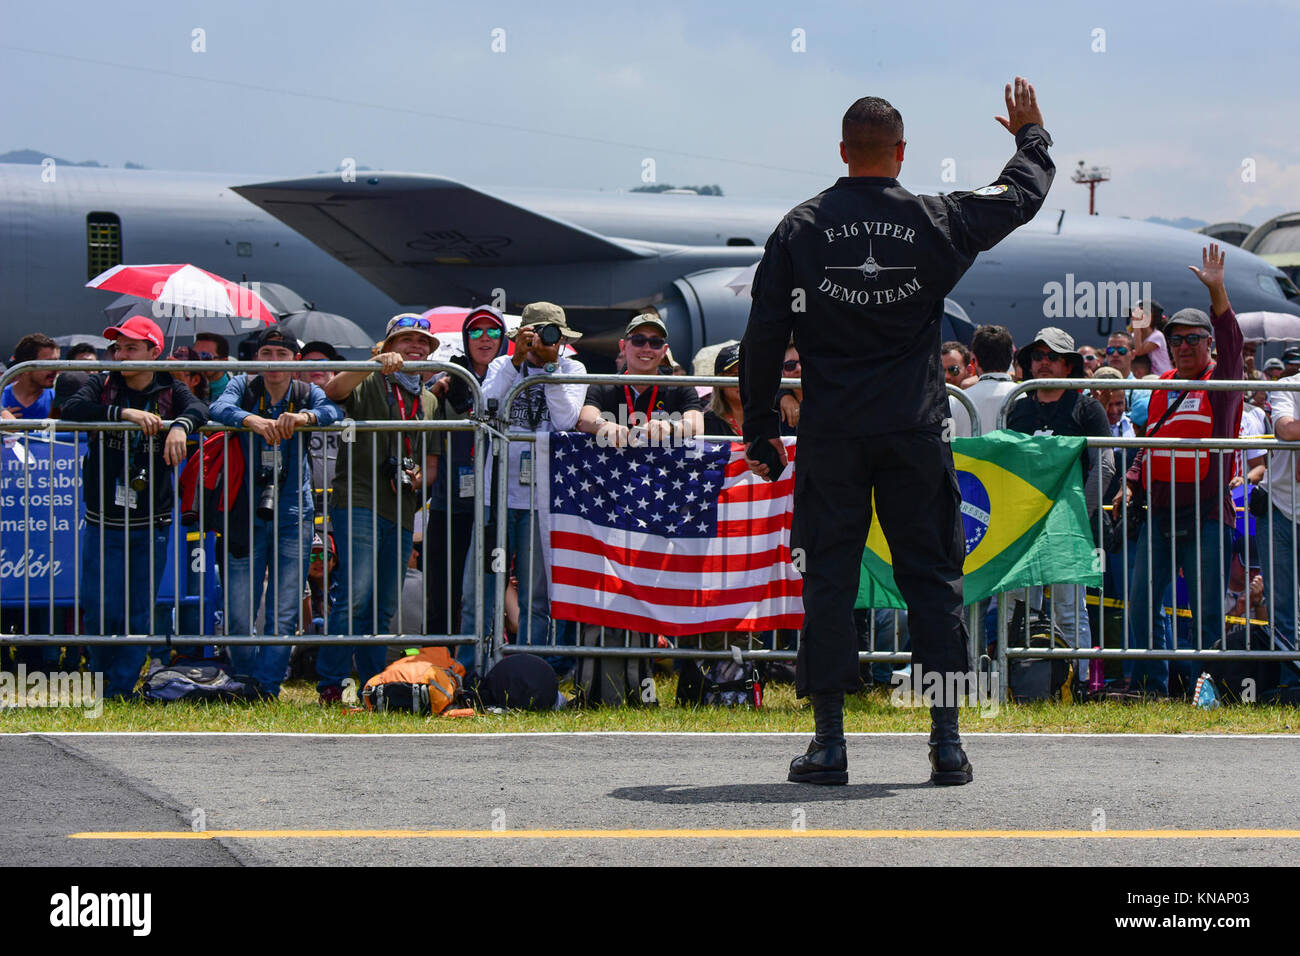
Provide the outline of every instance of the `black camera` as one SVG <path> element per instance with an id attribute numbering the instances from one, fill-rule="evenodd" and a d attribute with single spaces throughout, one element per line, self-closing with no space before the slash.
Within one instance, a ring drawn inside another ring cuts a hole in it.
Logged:
<path id="1" fill-rule="evenodd" d="M 259 520 L 268 521 L 274 519 L 276 496 L 280 485 L 274 479 L 274 471 L 270 468 L 263 468 L 258 471 L 256 478 L 260 490 L 255 514 Z M 280 477 L 280 482 L 284 481 L 286 472 L 282 471 Z"/>
<path id="2" fill-rule="evenodd" d="M 408 456 L 400 459 L 391 456 L 380 465 L 380 474 L 388 480 L 395 493 L 401 488 L 414 492 L 414 483 L 409 473 L 416 468 L 414 460 Z"/>
<path id="3" fill-rule="evenodd" d="M 137 493 L 146 491 L 149 486 L 149 478 L 147 466 L 141 465 L 135 471 L 129 482 L 130 488 Z"/>
<path id="4" fill-rule="evenodd" d="M 546 324 L 537 328 L 535 331 L 539 341 L 544 345 L 548 347 L 556 345 L 562 337 L 562 332 L 560 326 L 553 324 Z"/>

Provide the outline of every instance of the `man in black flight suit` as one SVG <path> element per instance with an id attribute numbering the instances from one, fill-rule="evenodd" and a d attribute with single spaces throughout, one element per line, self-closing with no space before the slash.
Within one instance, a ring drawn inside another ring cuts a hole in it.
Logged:
<path id="1" fill-rule="evenodd" d="M 797 694 L 812 697 L 816 734 L 806 753 L 791 762 L 789 781 L 828 784 L 847 783 L 847 758 L 843 727 L 843 695 L 860 687 L 853 609 L 873 506 L 891 550 L 895 580 L 908 606 L 914 668 L 944 674 L 943 688 L 954 689 L 952 675 L 970 672 L 967 631 L 963 620 L 962 571 L 965 547 L 951 447 L 942 439 L 947 403 L 939 361 L 943 299 L 980 254 L 1038 213 L 1055 173 L 1034 89 L 1020 77 L 1005 88 L 1007 115 L 996 120 L 1016 137 L 1017 151 L 995 182 L 978 190 L 917 197 L 897 183 L 906 145 L 901 114 L 882 98 L 864 97 L 845 113 L 840 153 L 850 175 L 788 213 L 770 237 L 752 285 L 753 302 L 742 349 L 740 380 L 748 465 L 757 476 L 772 479 L 771 465 L 786 465 L 775 406 L 785 347 L 792 333 L 801 359 L 804 398 L 800 423 L 791 545 L 804 552 L 804 628 L 797 669 Z M 957 701 L 947 692 L 931 707 L 930 778 L 936 784 L 965 784 L 973 778 L 958 732 Z"/>

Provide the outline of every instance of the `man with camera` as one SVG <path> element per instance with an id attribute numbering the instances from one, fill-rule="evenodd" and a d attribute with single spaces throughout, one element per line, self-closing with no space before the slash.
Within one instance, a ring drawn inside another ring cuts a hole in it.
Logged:
<path id="1" fill-rule="evenodd" d="M 126 422 L 139 428 L 90 434 L 90 451 L 83 470 L 86 523 L 80 548 L 80 605 L 84 612 L 84 633 L 138 636 L 163 632 L 170 608 L 161 608 L 155 618 L 155 595 L 165 566 L 174 495 L 172 467 L 185 461 L 187 436 L 208 422 L 208 408 L 168 372 L 142 371 L 94 373 L 64 405 L 63 419 L 76 422 Z M 132 696 L 147 654 L 147 646 L 90 646 L 90 669 L 105 674 L 105 697 Z M 136 315 L 102 333 L 116 345 L 114 361 L 158 361 L 165 341 L 158 325 L 145 315 Z"/>
<path id="2" fill-rule="evenodd" d="M 413 543 L 413 519 L 423 500 L 423 490 L 436 476 L 441 437 L 426 431 L 359 431 L 350 439 L 344 434 L 331 495 L 331 523 L 338 549 L 338 567 L 330 582 L 328 634 L 383 634 L 390 628 Z M 433 417 L 438 402 L 416 373 L 404 371 L 404 363 L 426 361 L 440 342 L 430 331 L 429 321 L 416 313 L 401 313 L 388 321 L 385 338 L 373 360 L 380 366 L 375 371 L 339 372 L 323 389 L 330 400 L 343 403 L 347 418 L 361 421 L 426 421 Z M 340 702 L 343 681 L 351 674 L 354 660 L 360 686 L 384 667 L 384 645 L 322 646 L 317 658 L 318 688 L 323 705 Z"/>
<path id="3" fill-rule="evenodd" d="M 264 634 L 289 635 L 296 634 L 313 530 L 314 504 L 304 436 L 293 437 L 298 427 L 335 424 L 343 414 L 318 385 L 298 380 L 290 371 L 235 376 L 211 406 L 212 420 L 251 432 L 241 440 L 245 469 L 243 488 L 254 506 L 248 554 L 228 553 L 224 565 L 226 634 L 251 636 L 262 592 L 262 582 L 266 580 Z M 236 645 L 229 648 L 234 671 L 252 677 L 266 696 L 277 697 L 289 663 L 291 645 Z M 277 326 L 269 326 L 257 338 L 256 361 L 294 361 L 300 358 L 297 340 Z"/>
<path id="4" fill-rule="evenodd" d="M 543 562 L 541 530 L 534 513 L 530 511 L 535 471 L 532 444 L 512 441 L 508 448 L 507 487 L 507 546 L 511 555 L 518 555 L 515 566 L 519 587 L 520 620 L 518 642 L 522 644 L 546 644 L 550 628 L 546 570 Z M 501 401 L 515 384 L 533 374 L 556 373 L 568 375 L 586 374 L 584 364 L 561 353 L 564 344 L 578 340 L 582 335 L 568 327 L 564 310 L 551 302 L 535 302 L 524 307 L 512 354 L 493 359 L 482 384 L 485 401 Z M 576 426 L 588 387 L 580 384 L 549 384 L 523 390 L 503 414 L 513 432 L 568 431 Z M 490 607 L 491 586 L 485 598 L 485 615 Z M 468 593 L 464 599 L 472 604 L 473 595 Z"/>

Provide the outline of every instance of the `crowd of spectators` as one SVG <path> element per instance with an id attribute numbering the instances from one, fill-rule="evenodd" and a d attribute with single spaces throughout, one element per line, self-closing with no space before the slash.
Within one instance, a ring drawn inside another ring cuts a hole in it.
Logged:
<path id="1" fill-rule="evenodd" d="M 498 574 L 507 576 L 506 621 L 511 641 L 532 645 L 575 644 L 577 627 L 551 618 L 534 495 L 532 444 L 512 441 L 502 475 L 485 456 L 483 486 L 474 479 L 475 432 L 362 431 L 347 439 L 314 429 L 341 421 L 461 420 L 478 412 L 465 377 L 404 371 L 439 347 L 427 320 L 413 313 L 394 316 L 373 352 L 374 370 L 336 373 L 312 365 L 342 358 L 329 342 L 301 342 L 275 325 L 240 342 L 241 354 L 260 361 L 301 360 L 303 372 L 24 372 L 4 387 L 0 417 L 133 422 L 139 431 L 109 432 L 83 450 L 86 526 L 81 542 L 80 629 L 86 633 L 165 634 L 177 625 L 153 599 L 172 532 L 173 483 L 161 479 L 199 449 L 198 429 L 210 420 L 234 430 L 247 494 L 231 521 L 247 530 L 228 536 L 219 571 L 224 597 L 219 632 L 231 634 L 386 634 L 398 612 L 404 580 L 414 574 L 429 633 L 471 633 L 474 621 L 476 536 L 483 535 L 485 620 L 491 621 Z M 1300 439 L 1293 392 L 1258 391 L 1197 393 L 1179 403 L 1172 393 L 1131 387 L 1132 382 L 1162 374 L 1300 381 L 1300 348 L 1255 367 L 1255 343 L 1243 343 L 1222 291 L 1210 283 L 1212 315 L 1186 308 L 1168 317 L 1158 302 L 1143 302 L 1103 344 L 1079 344 L 1064 330 L 1047 327 L 1018 349 L 1005 327 L 980 325 L 969 345 L 945 341 L 938 356 L 945 380 L 975 407 L 981 433 L 995 429 L 1009 393 L 1027 379 L 1078 379 L 1079 388 L 1030 389 L 1006 409 L 1005 428 L 1024 433 L 1129 438 L 1151 433 L 1195 437 L 1197 398 L 1212 411 L 1213 436 Z M 1145 499 L 1152 509 L 1137 537 L 1124 542 L 1130 579 L 1107 590 L 1128 602 L 1131 647 L 1188 646 L 1190 630 L 1167 606 L 1201 607 L 1197 625 L 1205 648 L 1217 642 L 1225 613 L 1265 618 L 1287 636 L 1296 634 L 1292 577 L 1295 456 L 1254 450 L 1223 456 L 1222 468 L 1189 472 L 1169 453 L 1097 447 L 1080 459 L 1089 518 L 1099 530 Z M 511 432 L 582 431 L 611 446 L 682 441 L 698 434 L 740 437 L 744 418 L 737 387 L 551 384 L 523 391 L 499 413 Z M 479 384 L 485 401 L 500 402 L 520 380 L 541 373 L 583 374 L 580 337 L 558 305 L 527 305 L 512 343 L 504 314 L 489 305 L 470 310 L 460 332 L 461 354 L 451 359 Z M 165 353 L 162 332 L 141 314 L 105 331 L 107 354 L 84 342 L 64 350 L 43 334 L 26 335 L 15 348 L 13 362 L 57 359 L 227 361 L 232 342 L 209 332 Z M 1091 648 L 1101 612 L 1098 592 L 1067 581 L 1009 596 L 1053 617 L 1072 646 Z M 632 314 L 618 342 L 617 368 L 630 374 L 670 376 L 686 372 L 672 357 L 668 327 L 652 308 Z M 337 703 L 350 676 L 363 683 L 384 667 L 388 648 L 367 644 L 321 646 L 313 658 L 320 700 Z M 288 645 L 230 646 L 230 666 L 275 697 L 290 666 Z M 103 644 L 89 650 L 90 665 L 107 674 L 109 695 L 129 695 L 147 657 L 162 650 Z M 879 608 L 856 613 L 863 650 L 908 650 L 907 613 Z M 1123 681 L 1159 695 L 1176 689 L 1167 663 L 1125 663 Z M 1239 516 L 1257 487 L 1268 488 L 1273 532 L 1241 534 Z M 49 608 L 27 608 L 20 624 L 12 607 L 4 610 L 4 629 L 74 634 L 73 626 L 51 622 Z M 695 363 L 697 373 L 736 377 L 741 359 L 738 344 L 726 343 Z M 796 384 L 780 393 L 781 432 L 796 435 L 803 390 Z M 1197 499 L 1205 509 L 1200 533 L 1185 541 L 1168 528 Z M 965 403 L 951 398 L 951 436 L 975 434 Z M 59 648 L 21 653 L 31 666 L 54 667 Z M 1206 571 L 1204 589 L 1194 571 L 1231 567 L 1226 594 Z M 798 381 L 802 366 L 792 341 L 782 376 Z M 694 639 L 711 650 L 733 643 L 737 635 L 709 634 Z M 506 521 L 507 554 L 494 555 L 496 521 Z M 864 667 L 867 681 L 888 682 L 891 666 Z M 484 527 L 474 521 L 475 492 L 482 486 Z M 574 659 L 555 655 L 547 660 L 562 674 Z M 1211 477 L 1240 496 L 1218 499 Z M 461 646 L 457 657 L 472 668 L 473 647 Z M 499 482 L 505 481 L 505 513 L 496 510 Z M 1075 676 L 1087 682 L 1090 664 L 1079 661 Z M 771 646 L 791 645 L 796 635 L 782 633 Z M 1148 489 L 1146 468 L 1164 475 Z M 1220 524 L 1230 531 L 1220 555 Z"/>
<path id="2" fill-rule="evenodd" d="M 1293 539 L 1296 454 L 1259 448 L 1225 453 L 1098 447 L 1086 452 L 1081 464 L 1086 504 L 1099 547 L 1108 547 L 1104 591 L 1062 581 L 1051 586 L 1050 612 L 1040 588 L 1008 595 L 1054 622 L 1070 646 L 1093 647 L 1106 598 L 1120 613 L 1106 618 L 1108 645 L 1117 646 L 1127 619 L 1127 642 L 1132 649 L 1213 648 L 1235 627 L 1271 629 L 1284 648 L 1296 642 Z M 938 358 L 946 379 L 975 405 L 983 431 L 996 429 L 998 412 L 1016 383 L 1036 378 L 1080 380 L 1080 388 L 1030 389 L 1007 408 L 1005 427 L 1029 434 L 1178 438 L 1300 439 L 1293 392 L 1261 388 L 1248 392 L 1208 391 L 1179 392 L 1128 387 L 1124 383 L 1162 377 L 1300 382 L 1300 349 L 1292 348 L 1254 369 L 1258 343 L 1244 343 L 1222 285 L 1221 258 L 1209 254 L 1199 275 L 1210 293 L 1210 313 L 1187 307 L 1167 316 L 1159 302 L 1143 301 L 1130 313 L 1128 328 L 1111 332 L 1103 346 L 1080 344 L 1060 328 L 1044 328 L 1012 357 L 1011 335 L 1001 326 L 982 326 L 975 331 L 968 361 L 955 343 L 945 343 Z M 1193 664 L 1126 660 L 1110 688 L 1159 696 L 1191 693 L 1198 672 Z M 958 438 L 972 434 L 965 403 L 950 397 L 951 431 Z M 1090 661 L 1076 662 L 1077 693 L 1086 695 Z M 1300 685 L 1300 669 L 1282 667 L 1281 685 Z"/>

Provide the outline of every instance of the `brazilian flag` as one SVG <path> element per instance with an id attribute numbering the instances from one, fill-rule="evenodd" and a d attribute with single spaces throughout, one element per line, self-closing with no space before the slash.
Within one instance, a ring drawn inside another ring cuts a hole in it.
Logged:
<path id="1" fill-rule="evenodd" d="M 968 605 L 1008 589 L 1066 581 L 1100 587 L 1102 576 L 1085 505 L 1080 458 L 1087 441 L 1082 437 L 1034 436 L 1003 430 L 983 436 L 953 440 L 953 456 L 962 497 L 961 512 L 965 535 L 964 600 Z M 906 607 L 894 581 L 889 548 L 878 521 L 873 521 L 867 540 L 857 601 L 857 607 Z"/>

